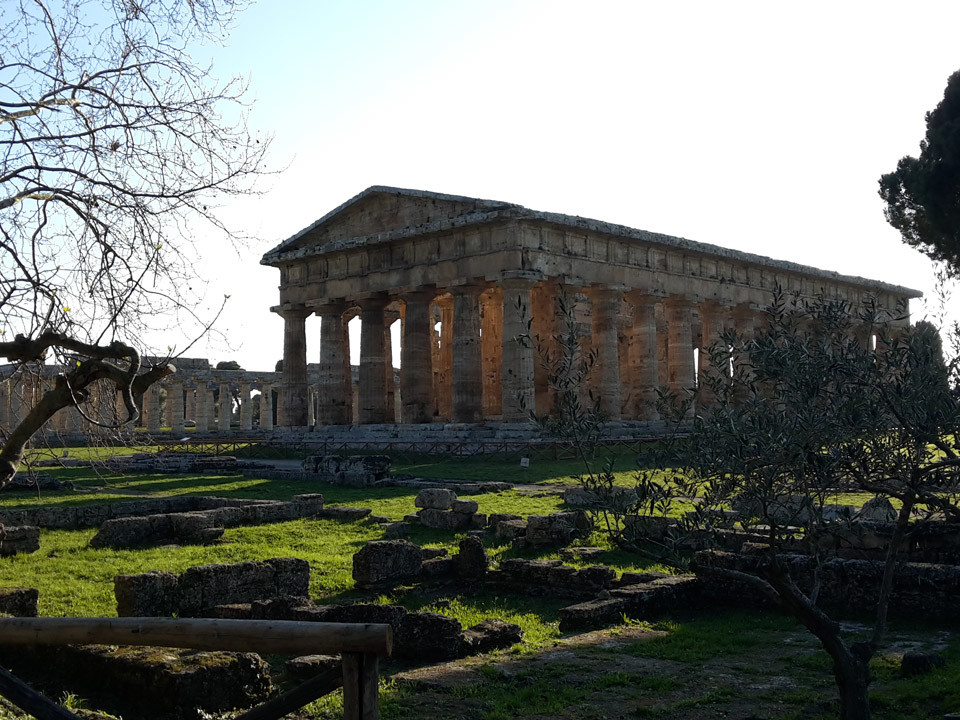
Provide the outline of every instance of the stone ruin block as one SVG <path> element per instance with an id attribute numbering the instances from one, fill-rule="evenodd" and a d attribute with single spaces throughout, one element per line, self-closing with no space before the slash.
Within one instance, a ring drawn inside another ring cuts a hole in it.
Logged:
<path id="1" fill-rule="evenodd" d="M 446 557 L 442 558 L 434 558 L 424 561 L 421 568 L 421 576 L 428 579 L 447 579 L 453 576 L 457 573 L 457 563 L 453 557 Z"/>
<path id="2" fill-rule="evenodd" d="M 588 509 L 595 508 L 606 508 L 619 511 L 628 511 L 635 507 L 639 499 L 635 490 L 631 488 L 615 486 L 600 493 L 580 487 L 573 487 L 565 489 L 563 495 L 563 502 L 568 506 Z"/>
<path id="3" fill-rule="evenodd" d="M 464 641 L 462 626 L 458 620 L 436 613 L 423 612 L 419 613 L 409 613 L 404 617 L 396 637 L 394 652 L 394 656 L 422 661 L 437 661 L 453 659 L 461 655 Z"/>
<path id="4" fill-rule="evenodd" d="M 118 616 L 160 617 L 176 614 L 182 617 L 203 617 L 213 615 L 218 606 L 246 603 L 261 599 L 287 595 L 306 596 L 308 592 L 310 568 L 305 560 L 294 558 L 274 558 L 269 560 L 244 562 L 230 565 L 220 564 L 192 567 L 179 576 L 169 573 L 155 571 L 138 575 L 120 575 L 115 578 L 115 593 Z"/>
<path id="5" fill-rule="evenodd" d="M 125 717 L 150 718 L 180 718 L 184 720 L 200 720 L 210 714 L 248 706 L 267 699 L 272 689 L 268 664 L 254 653 L 216 652 L 136 646 L 53 646 L 17 647 L 18 655 L 13 661 L 28 666 L 60 687 L 68 688 L 96 701 L 98 706 Z"/>
<path id="6" fill-rule="evenodd" d="M 476 537 L 467 537 L 460 541 L 458 554 L 452 560 L 452 564 L 458 577 L 462 579 L 481 579 L 486 575 L 489 565 L 489 559 L 481 540 Z"/>
<path id="7" fill-rule="evenodd" d="M 890 523 L 896 522 L 898 514 L 891 502 L 887 498 L 881 497 L 874 497 L 863 504 L 855 516 L 856 521 L 867 522 Z"/>
<path id="8" fill-rule="evenodd" d="M 478 512 L 479 507 L 477 501 L 459 500 L 460 499 L 452 501 L 450 509 L 454 512 L 464 514 L 474 514 Z"/>
<path id="9" fill-rule="evenodd" d="M 624 616 L 640 620 L 648 619 L 666 614 L 679 608 L 684 608 L 700 602 L 700 583 L 694 575 L 670 576 L 611 590 L 608 597 L 600 597 L 563 608 L 559 611 L 561 632 L 619 624 Z"/>
<path id="10" fill-rule="evenodd" d="M 0 556 L 10 556 L 22 553 L 31 553 L 40 549 L 40 528 L 35 526 L 1 526 L 0 531 Z"/>
<path id="11" fill-rule="evenodd" d="M 442 488 L 425 488 L 420 490 L 415 499 L 415 507 L 424 509 L 445 510 L 450 510 L 453 504 L 457 499 L 456 493 L 450 489 Z"/>
<path id="12" fill-rule="evenodd" d="M 587 536 L 592 529 L 592 524 L 584 511 L 569 511 L 545 516 L 541 515 L 532 515 L 527 518 L 526 532 L 524 537 L 527 544 L 535 547 L 539 546 L 557 544 L 563 545 L 568 544 L 574 539 Z"/>
<path id="13" fill-rule="evenodd" d="M 315 455 L 305 458 L 302 462 L 302 469 L 306 472 L 320 475 L 323 481 L 351 487 L 371 487 L 387 478 L 390 473 L 392 462 L 388 456 L 355 456 Z"/>
<path id="14" fill-rule="evenodd" d="M 353 556 L 353 578 L 358 588 L 368 588 L 390 586 L 419 576 L 422 564 L 422 550 L 418 545 L 402 540 L 381 540 L 369 542 Z"/>
<path id="15" fill-rule="evenodd" d="M 175 574 L 161 571 L 151 571 L 147 573 L 132 575 L 119 575 L 114 578 L 114 589 L 117 606 L 117 614 L 121 617 L 169 617 L 179 612 L 179 580 Z"/>
<path id="16" fill-rule="evenodd" d="M 421 510 L 417 515 L 421 524 L 426 527 L 434 529 L 445 530 L 464 530 L 472 528 L 474 523 L 472 515 L 454 512 L 451 510 L 444 510 L 429 508 Z"/>
<path id="17" fill-rule="evenodd" d="M 0 615 L 6 615 L 16 617 L 38 617 L 38 602 L 39 592 L 37 588 L 15 587 L 9 588 L 0 588 Z"/>
<path id="18" fill-rule="evenodd" d="M 495 537 L 499 540 L 514 540 L 525 537 L 527 526 L 527 521 L 520 519 L 514 519 L 510 520 L 501 520 L 495 524 Z"/>
<path id="19" fill-rule="evenodd" d="M 340 666 L 342 662 L 341 656 L 316 654 L 292 658 L 285 663 L 285 669 L 290 676 L 302 680 L 308 680 L 320 674 L 334 669 Z"/>
<path id="20" fill-rule="evenodd" d="M 520 626 L 494 618 L 489 618 L 469 628 L 463 632 L 463 643 L 465 650 L 471 654 L 483 654 L 494 650 L 508 648 L 522 641 L 523 632 Z"/>

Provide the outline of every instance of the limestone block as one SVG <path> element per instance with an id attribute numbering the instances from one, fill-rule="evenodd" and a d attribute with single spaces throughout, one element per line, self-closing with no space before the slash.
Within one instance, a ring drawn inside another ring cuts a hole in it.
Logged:
<path id="1" fill-rule="evenodd" d="M 454 558 L 457 575 L 462 579 L 480 579 L 486 574 L 489 567 L 489 558 L 481 540 L 476 537 L 467 537 L 460 541 L 458 554 Z"/>
<path id="2" fill-rule="evenodd" d="M 291 502 L 296 505 L 300 517 L 307 517 L 323 509 L 325 500 L 323 494 L 314 493 L 296 495 L 291 498 Z"/>
<path id="3" fill-rule="evenodd" d="M 285 663 L 285 667 L 288 674 L 301 680 L 306 680 L 328 671 L 334 669 L 340 665 L 342 661 L 340 655 L 307 655 L 290 659 Z"/>
<path id="4" fill-rule="evenodd" d="M 421 554 L 424 561 L 431 559 L 445 557 L 449 554 L 446 548 L 425 548 L 421 548 Z"/>
<path id="5" fill-rule="evenodd" d="M 18 617 L 38 617 L 38 600 L 39 592 L 36 588 L 16 587 L 0 588 L 0 614 Z"/>
<path id="6" fill-rule="evenodd" d="M 462 626 L 456 619 L 435 613 L 422 612 L 424 613 L 408 613 L 404 618 L 395 641 L 394 656 L 415 659 L 419 661 L 435 661 L 452 659 L 460 655 L 463 642 Z"/>
<path id="7" fill-rule="evenodd" d="M 616 486 L 602 493 L 598 493 L 581 487 L 566 488 L 562 497 L 565 504 L 574 507 L 597 508 L 606 508 L 618 511 L 626 511 L 634 507 L 639 499 L 635 490 L 631 488 Z"/>
<path id="8" fill-rule="evenodd" d="M 527 518 L 527 528 L 525 538 L 530 545 L 539 546 L 553 544 L 566 544 L 575 538 L 584 536 L 589 533 L 590 523 L 584 511 L 573 511 L 544 516 L 532 515 Z"/>
<path id="9" fill-rule="evenodd" d="M 2 540 L 0 540 L 0 556 L 8 556 L 21 553 L 31 553 L 37 551 L 40 546 L 40 528 L 35 526 L 4 526 Z"/>
<path id="10" fill-rule="evenodd" d="M 478 504 L 476 501 L 462 500 L 455 500 L 450 504 L 450 509 L 454 512 L 466 514 L 472 514 L 478 512 Z"/>
<path id="11" fill-rule="evenodd" d="M 445 530 L 463 530 L 471 527 L 472 519 L 473 516 L 459 513 L 455 513 L 449 510 L 443 510 L 429 508 L 421 510 L 418 514 L 419 518 L 421 524 L 429 528 Z"/>
<path id="12" fill-rule="evenodd" d="M 520 626 L 494 618 L 489 618 L 463 631 L 464 649 L 471 654 L 480 654 L 499 649 L 509 648 L 522 641 L 523 632 Z"/>
<path id="13" fill-rule="evenodd" d="M 856 514 L 855 519 L 864 522 L 895 522 L 897 519 L 897 511 L 886 497 L 876 497 L 864 503 Z"/>
<path id="14" fill-rule="evenodd" d="M 499 540 L 514 540 L 525 535 L 527 527 L 527 521 L 520 519 L 515 520 L 506 520 L 496 523 L 495 537 Z"/>
<path id="15" fill-rule="evenodd" d="M 114 578 L 114 590 L 117 606 L 117 615 L 121 617 L 166 617 L 179 613 L 179 584 L 177 576 L 170 572 L 152 571 L 144 574 L 130 575 L 119 575 Z"/>
<path id="16" fill-rule="evenodd" d="M 607 599 L 598 599 L 576 604 L 560 609 L 559 613 L 561 633 L 573 630 L 601 627 L 621 622 L 626 608 L 626 601 L 622 598 L 609 598 Z"/>
<path id="17" fill-rule="evenodd" d="M 252 607 L 250 603 L 235 603 L 231 604 L 219 605 L 213 608 L 212 614 L 215 618 L 228 619 L 242 619 L 247 620 L 252 619 Z"/>
<path id="18" fill-rule="evenodd" d="M 455 557 L 438 557 L 423 561 L 421 573 L 423 577 L 431 579 L 447 579 L 453 577 L 457 571 L 457 563 Z"/>
<path id="19" fill-rule="evenodd" d="M 495 528 L 499 522 L 509 520 L 522 520 L 521 516 L 508 513 L 493 513 L 488 515 L 488 525 L 493 528 Z"/>
<path id="20" fill-rule="evenodd" d="M 616 578 L 616 574 L 613 569 L 605 565 L 595 565 L 579 570 L 576 575 L 577 584 L 583 586 L 593 589 L 605 589 L 610 587 Z"/>
<path id="21" fill-rule="evenodd" d="M 421 547 L 402 540 L 381 540 L 369 542 L 353 556 L 353 578 L 358 588 L 366 588 L 390 585 L 415 578 L 420 574 L 422 562 Z"/>
<path id="22" fill-rule="evenodd" d="M 457 498 L 456 493 L 451 490 L 444 488 L 423 488 L 418 494 L 415 499 L 415 507 L 427 509 L 445 510 L 449 510 L 454 502 Z"/>
<path id="23" fill-rule="evenodd" d="M 403 624 L 410 613 L 403 606 L 393 605 L 369 604 L 360 603 L 352 605 L 339 605 L 323 606 L 321 614 L 317 615 L 318 620 L 326 622 L 389 624 L 394 632 L 395 642 Z"/>
<path id="24" fill-rule="evenodd" d="M 384 539 L 393 539 L 405 537 L 410 533 L 410 524 L 403 522 L 389 522 L 387 523 L 381 523 L 380 526 L 383 530 L 384 534 Z"/>
<path id="25" fill-rule="evenodd" d="M 487 527 L 487 515 L 480 513 L 476 513 L 469 516 L 470 518 L 470 527 L 472 531 L 479 531 L 482 535 L 482 531 Z"/>
<path id="26" fill-rule="evenodd" d="M 200 512 L 193 513 L 173 513 L 168 516 L 173 539 L 179 543 L 199 543 L 207 541 L 212 535 L 207 531 L 215 529 L 213 521 L 206 513 Z M 216 537 L 221 536 L 224 530 L 220 527 Z"/>

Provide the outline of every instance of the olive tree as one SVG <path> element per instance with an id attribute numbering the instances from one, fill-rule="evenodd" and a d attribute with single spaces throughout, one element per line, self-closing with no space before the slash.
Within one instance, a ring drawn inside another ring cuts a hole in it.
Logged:
<path id="1" fill-rule="evenodd" d="M 953 366 L 944 363 L 937 330 L 925 322 L 910 327 L 868 306 L 855 311 L 842 301 L 807 301 L 778 294 L 767 313 L 767 322 L 750 338 L 728 331 L 710 351 L 710 371 L 695 394 L 685 398 L 666 398 L 662 407 L 680 422 L 692 401 L 702 400 L 691 422 L 680 425 L 688 434 L 673 441 L 653 464 L 675 469 L 666 487 L 660 478 L 641 477 L 636 515 L 641 519 L 665 510 L 664 496 L 692 498 L 694 507 L 672 531 L 701 547 L 720 546 L 736 518 L 735 532 L 752 534 L 757 541 L 750 562 L 733 568 L 704 561 L 698 571 L 739 582 L 775 599 L 816 636 L 832 659 L 844 720 L 869 718 L 869 660 L 882 645 L 899 554 L 911 536 L 933 517 L 957 519 L 956 494 L 960 485 L 960 411 L 952 381 Z M 854 526 L 834 504 L 839 491 L 860 491 L 891 500 L 891 532 L 883 555 L 871 636 L 850 642 L 820 603 L 820 576 L 817 570 L 836 550 L 836 539 Z M 813 576 L 798 574 L 797 553 L 812 559 Z"/>
<path id="2" fill-rule="evenodd" d="M 218 82 L 207 65 L 194 61 L 196 50 L 223 36 L 242 3 L 226 0 L 15 0 L 0 4 L 0 354 L 20 375 L 45 362 L 57 364 L 56 381 L 27 404 L 28 410 L 12 427 L 0 428 L 0 487 L 12 480 L 28 441 L 57 410 L 72 406 L 82 410 L 95 388 L 106 383 L 122 395 L 127 422 L 138 417 L 134 397 L 169 371 L 166 361 L 141 369 L 147 338 L 192 323 L 202 332 L 210 321 L 195 315 L 202 293 L 194 270 L 192 238 L 214 239 L 228 235 L 216 208 L 225 197 L 249 191 L 261 170 L 267 143 L 247 130 L 244 82 L 234 79 Z"/>

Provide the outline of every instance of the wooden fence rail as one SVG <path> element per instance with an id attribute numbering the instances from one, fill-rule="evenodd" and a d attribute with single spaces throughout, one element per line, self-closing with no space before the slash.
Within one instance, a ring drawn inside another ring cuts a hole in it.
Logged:
<path id="1" fill-rule="evenodd" d="M 49 645 L 78 644 L 136 645 L 286 654 L 342 654 L 341 668 L 324 673 L 240 716 L 236 720 L 276 720 L 343 685 L 345 720 L 378 720 L 379 658 L 388 656 L 392 649 L 392 633 L 389 625 L 379 624 L 207 619 L 135 618 L 0 618 L 0 640 L 5 644 Z M 39 720 L 78 720 L 77 716 L 34 691 L 14 676 L 0 669 L 0 694 Z"/>

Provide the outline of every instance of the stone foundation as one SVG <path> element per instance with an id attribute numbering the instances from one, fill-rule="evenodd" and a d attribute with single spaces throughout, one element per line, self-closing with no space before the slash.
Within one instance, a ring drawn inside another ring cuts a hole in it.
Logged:
<path id="1" fill-rule="evenodd" d="M 219 539 L 226 527 L 284 522 L 307 517 L 315 517 L 323 511 L 324 499 L 321 494 L 295 495 L 290 502 L 270 501 L 252 501 L 250 505 L 231 506 L 181 513 L 170 513 L 112 519 L 105 522 L 89 544 L 94 547 L 131 548 L 176 543 L 180 544 L 207 543 Z"/>
<path id="2" fill-rule="evenodd" d="M 271 560 L 244 562 L 231 565 L 217 564 L 193 567 L 178 576 L 171 573 L 154 571 L 146 574 L 116 576 L 114 582 L 118 616 L 161 617 L 175 614 L 181 617 L 210 617 L 217 606 L 250 602 L 261 599 L 282 596 L 307 596 L 309 584 L 310 568 L 305 560 L 293 558 L 275 558 Z"/>
<path id="3" fill-rule="evenodd" d="M 371 487 L 389 477 L 392 460 L 387 456 L 345 456 L 321 454 L 307 457 L 302 462 L 303 472 L 317 476 L 318 481 L 351 487 Z"/>
<path id="4" fill-rule="evenodd" d="M 0 556 L 10 556 L 21 553 L 31 553 L 40 549 L 40 528 L 35 526 L 1 526 L 0 531 Z"/>

